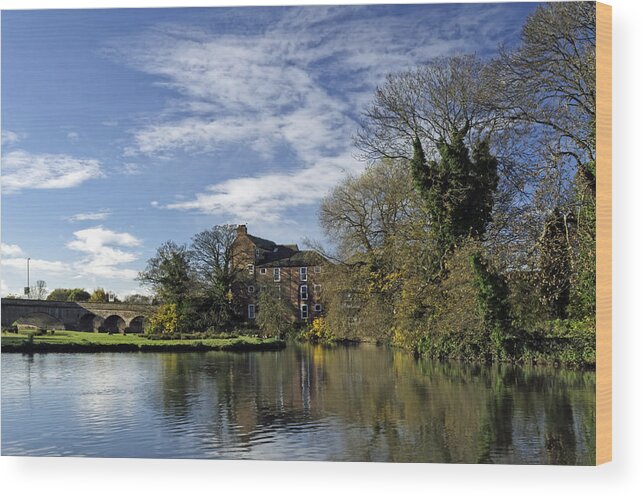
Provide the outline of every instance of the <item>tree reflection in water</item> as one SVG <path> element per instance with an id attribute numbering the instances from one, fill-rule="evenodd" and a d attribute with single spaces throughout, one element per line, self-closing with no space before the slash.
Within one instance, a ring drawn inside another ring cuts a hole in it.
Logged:
<path id="1" fill-rule="evenodd" d="M 595 447 L 595 373 L 548 368 L 501 365 L 488 366 L 418 360 L 401 351 L 367 345 L 326 348 L 308 345 L 290 345 L 285 351 L 252 353 L 158 354 L 161 365 L 157 389 L 152 397 L 168 425 L 179 431 L 191 429 L 204 457 L 231 457 L 368 461 L 493 463 L 592 464 Z"/>

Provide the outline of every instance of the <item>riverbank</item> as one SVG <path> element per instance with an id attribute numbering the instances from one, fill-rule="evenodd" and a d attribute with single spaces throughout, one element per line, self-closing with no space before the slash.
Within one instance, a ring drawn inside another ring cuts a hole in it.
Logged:
<path id="1" fill-rule="evenodd" d="M 177 352 L 184 351 L 188 352 L 216 350 L 223 351 L 254 351 L 283 349 L 286 345 L 284 341 L 273 339 L 264 339 L 246 336 L 240 336 L 232 338 L 219 338 L 172 340 L 151 340 L 139 335 L 129 335 L 67 331 L 56 331 L 51 334 L 29 336 L 25 334 L 3 333 L 1 340 L 1 352 L 6 353 L 83 352 L 161 352 L 168 351 Z"/>

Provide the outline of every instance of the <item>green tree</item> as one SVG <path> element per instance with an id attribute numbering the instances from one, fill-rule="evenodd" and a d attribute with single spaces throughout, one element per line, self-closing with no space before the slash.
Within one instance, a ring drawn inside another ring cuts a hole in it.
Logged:
<path id="1" fill-rule="evenodd" d="M 265 336 L 283 338 L 292 328 L 296 317 L 294 308 L 287 301 L 287 299 L 282 299 L 273 288 L 269 287 L 260 291 L 257 309 L 256 324 Z"/>
<path id="2" fill-rule="evenodd" d="M 90 302 L 107 302 L 109 301 L 109 297 L 107 292 L 102 288 L 96 288 L 92 293 L 89 299 Z"/>
<path id="3" fill-rule="evenodd" d="M 51 301 L 68 301 L 69 299 L 68 297 L 72 290 L 63 288 L 58 288 L 53 290 L 48 296 L 46 300 Z"/>
<path id="4" fill-rule="evenodd" d="M 452 133 L 450 141 L 442 141 L 438 144 L 439 160 L 427 162 L 419 138 L 415 138 L 413 145 L 414 151 L 411 167 L 414 183 L 419 193 L 424 200 L 431 230 L 436 237 L 444 255 L 460 240 L 470 236 L 476 239 L 481 239 L 485 233 L 487 226 L 491 221 L 494 202 L 494 196 L 499 180 L 497 170 L 498 162 L 490 152 L 488 141 L 480 141 L 475 144 L 472 155 L 463 141 L 467 128 Z"/>
<path id="5" fill-rule="evenodd" d="M 550 318 L 563 319 L 567 317 L 568 306 L 570 302 L 570 291 L 572 271 L 572 266 L 570 240 L 570 223 L 567 216 L 558 209 L 554 209 L 547 219 L 542 237 L 539 244 L 540 254 L 538 277 L 538 282 L 540 290 L 540 297 Z"/>
<path id="6" fill-rule="evenodd" d="M 86 290 L 79 288 L 74 289 L 70 289 L 67 300 L 71 302 L 85 302 L 90 300 L 90 294 Z"/>
<path id="7" fill-rule="evenodd" d="M 163 304 L 158 308 L 149 321 L 147 329 L 147 334 L 173 334 L 179 331 L 179 327 L 180 319 L 177 305 L 173 303 Z"/>
<path id="8" fill-rule="evenodd" d="M 188 298 L 194 288 L 194 274 L 190 265 L 189 251 L 185 245 L 179 245 L 171 241 L 167 241 L 158 248 L 156 254 L 147 261 L 146 269 L 138 274 L 137 280 L 151 288 L 163 303 L 176 304 L 181 308 Z"/>

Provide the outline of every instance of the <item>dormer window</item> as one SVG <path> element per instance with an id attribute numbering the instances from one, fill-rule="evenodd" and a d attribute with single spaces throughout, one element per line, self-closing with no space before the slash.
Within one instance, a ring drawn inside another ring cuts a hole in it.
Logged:
<path id="1" fill-rule="evenodd" d="M 307 267 L 300 267 L 300 281 L 307 281 Z"/>

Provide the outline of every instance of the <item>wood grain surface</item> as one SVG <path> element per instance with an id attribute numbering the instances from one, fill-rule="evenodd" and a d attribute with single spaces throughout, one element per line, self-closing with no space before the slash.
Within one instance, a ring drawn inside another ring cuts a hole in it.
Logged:
<path id="1" fill-rule="evenodd" d="M 597 107 L 597 233 L 597 292 L 596 296 L 597 316 L 596 346 L 597 350 L 596 375 L 596 464 L 601 464 L 612 460 L 612 275 L 612 223 L 611 216 L 612 166 L 612 7 L 601 3 L 596 3 L 597 15 L 596 63 Z"/>

